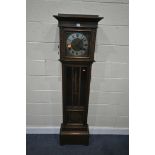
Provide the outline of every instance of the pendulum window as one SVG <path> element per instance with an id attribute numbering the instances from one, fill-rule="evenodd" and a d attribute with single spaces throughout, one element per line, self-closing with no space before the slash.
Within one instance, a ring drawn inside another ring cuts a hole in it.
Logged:
<path id="1" fill-rule="evenodd" d="M 63 89 L 67 89 L 63 92 L 67 93 L 65 95 L 65 99 L 64 99 L 66 107 L 67 106 L 83 106 L 86 102 L 86 93 L 85 95 L 87 89 L 88 73 L 88 67 L 84 66 L 67 66 L 67 64 L 64 68 L 65 78 L 64 77 L 65 88 Z"/>

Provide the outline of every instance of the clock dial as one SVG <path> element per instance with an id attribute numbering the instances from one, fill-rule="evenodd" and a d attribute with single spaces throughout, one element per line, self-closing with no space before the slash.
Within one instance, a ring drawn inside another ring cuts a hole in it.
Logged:
<path id="1" fill-rule="evenodd" d="M 66 42 L 67 54 L 73 56 L 82 56 L 86 54 L 88 49 L 88 42 L 87 38 L 83 33 L 79 32 L 74 32 L 76 33 L 71 33 L 68 37 Z"/>

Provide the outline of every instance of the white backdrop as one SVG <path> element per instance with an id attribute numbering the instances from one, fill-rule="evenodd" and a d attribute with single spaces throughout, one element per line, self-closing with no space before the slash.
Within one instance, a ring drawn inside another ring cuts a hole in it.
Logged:
<path id="1" fill-rule="evenodd" d="M 58 54 L 59 34 L 59 30 L 57 26 L 57 20 L 52 16 L 59 13 L 86 14 L 96 14 L 105 18 L 98 25 L 97 37 L 95 55 L 95 62 L 92 67 L 92 75 L 89 104 L 88 121 L 89 125 L 94 127 L 117 128 L 128 129 L 129 123 L 128 119 L 129 119 L 129 77 L 129 45 L 129 14 L 129 10 L 128 0 L 83 0 L 27 0 L 27 127 L 30 128 L 37 127 L 35 128 L 44 127 L 59 127 L 62 121 L 62 106 L 61 83 L 61 65 L 58 60 L 59 56 Z"/>

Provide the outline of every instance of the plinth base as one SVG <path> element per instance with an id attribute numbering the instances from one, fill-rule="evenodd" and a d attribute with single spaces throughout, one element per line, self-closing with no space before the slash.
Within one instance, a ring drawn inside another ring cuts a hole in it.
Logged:
<path id="1" fill-rule="evenodd" d="M 63 125 L 62 123 L 60 131 L 60 145 L 70 144 L 81 145 L 88 145 L 89 143 L 89 132 L 88 125 L 82 126 L 84 125 Z"/>

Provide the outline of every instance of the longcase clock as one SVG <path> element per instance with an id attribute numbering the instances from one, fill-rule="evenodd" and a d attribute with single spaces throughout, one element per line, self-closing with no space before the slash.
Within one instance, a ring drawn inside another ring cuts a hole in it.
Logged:
<path id="1" fill-rule="evenodd" d="M 62 80 L 63 112 L 63 121 L 61 125 L 60 132 L 60 144 L 80 144 L 89 145 L 89 128 L 87 122 L 88 109 L 89 99 L 89 95 L 91 75 L 91 66 L 94 61 L 94 54 L 96 37 L 96 33 L 98 22 L 104 17 L 100 17 L 97 15 L 87 15 L 63 14 L 53 15 L 58 21 L 59 30 L 60 38 L 60 60 L 62 64 Z"/>

